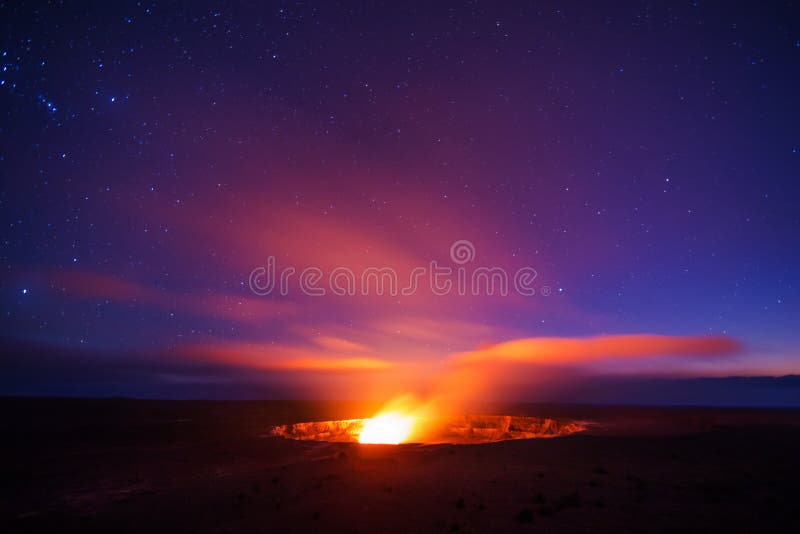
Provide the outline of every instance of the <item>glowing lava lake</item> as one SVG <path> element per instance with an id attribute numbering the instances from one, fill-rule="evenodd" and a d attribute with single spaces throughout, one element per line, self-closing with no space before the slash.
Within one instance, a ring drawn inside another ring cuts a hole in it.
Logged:
<path id="1" fill-rule="evenodd" d="M 441 443 L 467 444 L 472 443 L 486 443 L 509 440 L 560 437 L 585 430 L 585 426 L 578 422 L 535 417 L 500 415 L 467 415 L 442 419 L 432 422 L 422 422 L 418 418 L 398 412 L 385 412 L 372 418 L 306 422 L 276 426 L 271 429 L 271 435 L 297 440 L 335 442 L 356 442 L 364 444 Z"/>

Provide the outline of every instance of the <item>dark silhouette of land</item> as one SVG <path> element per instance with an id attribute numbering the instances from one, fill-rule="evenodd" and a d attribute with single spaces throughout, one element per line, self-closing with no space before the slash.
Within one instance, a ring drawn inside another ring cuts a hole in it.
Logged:
<path id="1" fill-rule="evenodd" d="M 469 445 L 361 446 L 357 444 L 294 441 L 268 435 L 271 425 L 369 416 L 377 406 L 357 403 L 101 400 L 0 398 L 3 424 L 0 507 L 2 532 L 50 531 L 183 532 L 234 532 L 319 531 L 346 532 L 527 531 L 799 531 L 797 490 L 800 476 L 800 410 L 621 407 L 526 405 L 484 407 L 492 412 L 587 421 L 591 423 L 585 432 L 565 437 Z"/>

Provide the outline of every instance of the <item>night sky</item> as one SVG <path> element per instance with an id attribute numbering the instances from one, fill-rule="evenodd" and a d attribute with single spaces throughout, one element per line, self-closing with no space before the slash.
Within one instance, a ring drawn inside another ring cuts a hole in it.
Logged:
<path id="1" fill-rule="evenodd" d="M 521 371 L 496 384 L 512 397 L 678 403 L 685 384 L 731 376 L 773 377 L 800 373 L 800 105 L 800 4 L 792 2 L 418 3 L 277 2 L 255 6 L 201 1 L 182 3 L 5 3 L 0 6 L 0 264 L 1 394 L 174 397 L 357 398 L 430 388 L 453 362 L 473 358 L 498 366 L 513 360 Z M 304 295 L 295 274 L 286 293 L 254 294 L 250 274 L 273 256 L 278 269 L 393 268 L 403 284 L 412 268 L 435 261 L 454 268 L 449 247 L 460 239 L 473 243 L 476 256 L 467 267 L 534 268 L 536 295 L 436 295 L 424 288 L 411 295 Z M 699 385 L 692 403 L 800 403 L 800 387 L 736 379 L 727 390 Z"/>

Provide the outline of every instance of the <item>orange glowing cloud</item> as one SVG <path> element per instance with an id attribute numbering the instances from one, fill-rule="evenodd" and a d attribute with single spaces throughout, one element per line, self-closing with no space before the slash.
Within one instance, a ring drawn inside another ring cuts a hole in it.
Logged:
<path id="1" fill-rule="evenodd" d="M 613 335 L 584 338 L 526 338 L 485 346 L 472 351 L 452 354 L 448 361 L 451 365 L 441 368 L 434 387 L 422 401 L 412 396 L 402 396 L 402 410 L 393 406 L 400 400 L 388 404 L 384 411 L 412 414 L 420 420 L 433 421 L 444 414 L 464 413 L 465 407 L 496 397 L 508 383 L 524 380 L 533 387 L 541 376 L 527 375 L 518 365 L 538 366 L 541 372 L 545 366 L 560 367 L 624 358 L 645 358 L 658 356 L 681 357 L 701 357 L 731 355 L 742 349 L 740 343 L 732 338 L 719 336 L 674 336 L 638 334 L 634 335 Z"/>
<path id="2" fill-rule="evenodd" d="M 375 358 L 337 357 L 332 358 L 300 358 L 289 360 L 280 360 L 273 362 L 274 368 L 288 370 L 314 370 L 318 371 L 355 370 L 375 370 L 388 369 L 394 366 L 391 362 Z"/>
<path id="3" fill-rule="evenodd" d="M 202 344 L 182 347 L 179 351 L 183 356 L 196 361 L 213 361 L 235 366 L 274 370 L 297 371 L 330 371 L 385 370 L 394 367 L 394 362 L 366 355 L 352 355 L 347 352 L 333 351 L 323 351 L 313 347 L 309 348 L 280 345 L 224 342 Z M 349 343 L 345 340 L 336 340 L 343 346 Z"/>
<path id="4" fill-rule="evenodd" d="M 708 356 L 733 354 L 741 349 L 741 344 L 732 338 L 723 336 L 673 336 L 646 334 L 614 335 L 585 338 L 524 338 L 493 345 L 472 351 L 454 354 L 452 360 L 458 364 L 468 364 L 488 362 L 531 363 L 546 365 L 566 365 L 587 363 L 605 359 L 659 356 Z"/>

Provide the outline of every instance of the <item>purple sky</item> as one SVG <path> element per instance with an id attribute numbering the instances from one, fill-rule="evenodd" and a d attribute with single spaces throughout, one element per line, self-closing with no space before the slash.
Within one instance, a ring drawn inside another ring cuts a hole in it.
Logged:
<path id="1" fill-rule="evenodd" d="M 614 384 L 738 375 L 800 374 L 798 285 L 800 276 L 800 106 L 800 7 L 789 3 L 617 2 L 603 6 L 574 3 L 404 3 L 364 6 L 354 3 L 265 3 L 258 7 L 193 1 L 181 6 L 129 2 L 99 6 L 12 4 L 0 6 L 0 109 L 2 361 L 0 393 L 192 397 L 371 396 L 430 387 L 467 352 L 493 368 L 512 366 L 531 380 L 514 386 L 521 397 L 575 398 L 574 389 L 614 391 Z M 453 268 L 501 267 L 512 278 L 521 268 L 536 271 L 529 284 L 536 294 L 435 294 L 426 282 L 410 295 L 335 295 L 329 277 L 338 266 L 361 276 L 370 267 L 391 268 L 404 288 L 413 270 L 431 263 Z M 251 273 L 274 256 L 277 274 L 294 267 L 287 291 L 258 296 L 250 288 Z M 778 393 L 752 394 L 752 383 L 735 382 L 725 394 L 711 388 L 691 402 L 722 402 L 746 387 L 748 402 L 792 403 Z M 319 268 L 326 296 L 305 295 L 300 272 Z M 624 402 L 675 400 L 632 385 Z M 475 253 L 464 265 L 453 261 L 450 246 L 467 239 Z M 631 335 L 659 336 L 633 342 Z"/>

